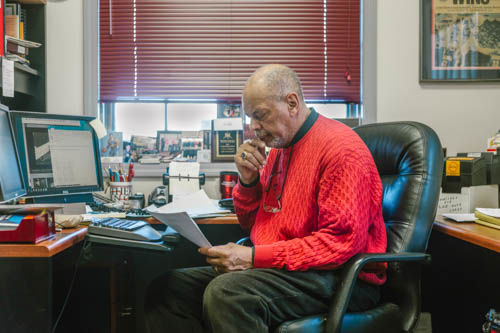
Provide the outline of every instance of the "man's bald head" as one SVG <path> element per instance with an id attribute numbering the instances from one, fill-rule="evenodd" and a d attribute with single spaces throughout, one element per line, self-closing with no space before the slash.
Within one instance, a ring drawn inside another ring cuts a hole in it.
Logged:
<path id="1" fill-rule="evenodd" d="M 266 65 L 259 68 L 254 72 L 248 80 L 243 93 L 243 98 L 250 90 L 254 91 L 255 89 L 260 90 L 260 93 L 266 95 L 266 97 L 282 100 L 288 94 L 292 92 L 296 93 L 302 103 L 303 103 L 304 99 L 300 81 L 295 71 L 286 66 L 278 64 L 269 64 L 271 65 Z"/>

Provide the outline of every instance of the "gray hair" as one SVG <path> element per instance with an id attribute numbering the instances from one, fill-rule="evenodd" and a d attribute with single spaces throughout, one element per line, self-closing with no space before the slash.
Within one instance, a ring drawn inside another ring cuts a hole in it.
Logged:
<path id="1" fill-rule="evenodd" d="M 304 98 L 300 80 L 295 71 L 288 67 L 280 64 L 272 64 L 270 65 L 266 65 L 261 67 L 254 72 L 250 78 L 249 81 L 255 78 L 259 78 L 261 83 L 268 89 L 271 95 L 280 100 L 286 97 L 291 92 L 296 92 L 302 102 Z"/>

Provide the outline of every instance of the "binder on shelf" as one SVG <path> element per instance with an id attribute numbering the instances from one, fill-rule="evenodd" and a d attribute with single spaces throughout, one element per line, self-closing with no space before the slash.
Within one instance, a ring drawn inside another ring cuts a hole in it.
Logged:
<path id="1" fill-rule="evenodd" d="M 26 47 L 21 45 L 16 44 L 10 41 L 7 41 L 6 46 L 6 51 L 11 53 L 19 55 L 24 56 L 29 54 L 29 48 Z"/>
<path id="2" fill-rule="evenodd" d="M 6 40 L 18 45 L 23 46 L 29 48 L 37 48 L 41 46 L 43 44 L 27 40 L 22 40 L 8 35 L 4 37 L 6 38 Z"/>

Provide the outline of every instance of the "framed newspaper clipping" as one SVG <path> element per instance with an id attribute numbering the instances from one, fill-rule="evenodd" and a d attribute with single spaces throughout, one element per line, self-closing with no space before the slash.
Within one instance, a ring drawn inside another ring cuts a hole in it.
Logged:
<path id="1" fill-rule="evenodd" d="M 500 81 L 500 0 L 421 0 L 420 77 L 421 81 L 469 82 L 474 81 Z"/>

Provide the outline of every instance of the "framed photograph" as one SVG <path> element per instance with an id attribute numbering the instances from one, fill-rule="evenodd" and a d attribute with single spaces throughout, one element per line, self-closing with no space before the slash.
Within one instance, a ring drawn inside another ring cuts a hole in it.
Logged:
<path id="1" fill-rule="evenodd" d="M 424 81 L 440 82 L 500 81 L 500 0 L 421 0 L 420 57 L 420 81 Z"/>
<path id="2" fill-rule="evenodd" d="M 239 104 L 233 104 L 219 103 L 218 106 L 217 118 L 236 118 L 241 117 L 241 105 Z"/>
<path id="3" fill-rule="evenodd" d="M 243 142 L 243 131 L 239 130 L 227 130 L 223 131 L 212 131 L 212 162 L 234 162 L 234 156 L 236 153 L 238 148 Z"/>
<path id="4" fill-rule="evenodd" d="M 156 147 L 160 155 L 162 160 L 168 161 L 174 159 L 182 153 L 182 132 L 178 131 L 157 131 Z"/>
<path id="5" fill-rule="evenodd" d="M 204 135 L 203 131 L 182 131 L 181 147 L 182 153 L 182 157 L 188 160 L 196 161 L 197 157 L 197 152 L 203 149 L 203 139 Z"/>
<path id="6" fill-rule="evenodd" d="M 121 163 L 123 159 L 123 136 L 122 132 L 108 132 L 107 135 L 100 139 L 99 146 L 100 144 L 100 151 L 101 161 L 105 163 Z"/>

